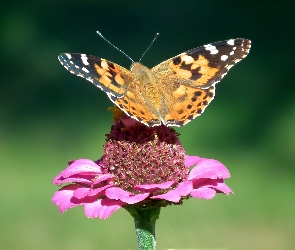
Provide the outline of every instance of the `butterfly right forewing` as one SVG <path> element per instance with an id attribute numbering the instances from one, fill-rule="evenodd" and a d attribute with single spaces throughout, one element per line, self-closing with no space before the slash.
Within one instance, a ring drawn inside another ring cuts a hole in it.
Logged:
<path id="1" fill-rule="evenodd" d="M 214 97 L 215 91 L 214 85 L 219 82 L 229 69 L 248 54 L 251 46 L 250 40 L 237 38 L 210 44 L 193 49 L 178 55 L 159 64 L 151 69 L 157 80 L 160 91 L 165 97 L 168 110 L 164 120 L 168 126 L 182 126 L 189 122 L 202 113 Z"/>

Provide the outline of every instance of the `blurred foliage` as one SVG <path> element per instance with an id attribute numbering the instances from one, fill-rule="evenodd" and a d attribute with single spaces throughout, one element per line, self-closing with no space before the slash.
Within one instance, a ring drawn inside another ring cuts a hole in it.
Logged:
<path id="1" fill-rule="evenodd" d="M 236 194 L 229 197 L 221 196 L 211 201 L 189 200 L 181 206 L 164 208 L 157 225 L 157 237 L 159 249 L 172 248 L 191 248 L 266 249 L 295 249 L 294 231 L 295 185 L 295 84 L 292 75 L 294 64 L 294 3 L 218 1 L 107 1 L 16 1 L 1 3 L 0 14 L 0 41 L 1 63 L 0 86 L 0 151 L 1 163 L 0 186 L 0 227 L 1 231 L 0 242 L 1 249 L 94 249 L 137 249 L 132 218 L 122 209 L 106 220 L 88 219 L 82 214 L 82 208 L 73 209 L 61 215 L 51 203 L 51 196 L 58 189 L 50 183 L 55 175 L 65 168 L 68 160 L 80 158 L 96 159 L 101 157 L 105 135 L 109 130 L 112 115 L 106 110 L 111 104 L 106 95 L 84 80 L 68 73 L 58 62 L 57 55 L 62 52 L 77 52 L 96 55 L 108 59 L 128 68 L 131 62 L 94 33 L 98 29 L 112 42 L 136 60 L 147 47 L 156 32 L 160 32 L 160 36 L 144 58 L 142 62 L 149 67 L 187 50 L 204 44 L 236 37 L 245 37 L 252 40 L 252 47 L 249 56 L 232 69 L 217 87 L 217 95 L 204 114 L 186 126 L 178 129 L 188 154 L 218 159 L 228 167 L 233 177 L 227 181 Z"/>

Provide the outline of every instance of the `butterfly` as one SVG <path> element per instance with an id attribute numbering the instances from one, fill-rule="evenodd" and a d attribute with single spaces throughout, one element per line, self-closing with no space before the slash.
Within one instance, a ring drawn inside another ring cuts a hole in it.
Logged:
<path id="1" fill-rule="evenodd" d="M 215 84 L 220 81 L 232 66 L 248 55 L 251 45 L 251 41 L 247 39 L 238 38 L 236 39 L 231 39 L 201 46 L 183 53 L 164 61 L 150 69 L 138 62 L 133 62 L 129 70 L 117 64 L 102 58 L 84 54 L 76 53 L 63 53 L 58 56 L 59 61 L 68 71 L 89 81 L 102 90 L 107 94 L 110 100 L 129 116 L 150 127 L 157 126 L 163 124 L 167 126 L 183 126 L 201 114 L 213 99 L 215 94 Z"/>

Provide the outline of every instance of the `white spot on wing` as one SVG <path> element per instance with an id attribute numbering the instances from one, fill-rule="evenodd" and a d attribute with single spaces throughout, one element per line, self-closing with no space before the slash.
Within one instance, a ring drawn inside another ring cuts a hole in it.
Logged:
<path id="1" fill-rule="evenodd" d="M 67 59 L 71 59 L 73 57 L 68 53 L 63 54 L 65 55 L 69 58 Z"/>
<path id="2" fill-rule="evenodd" d="M 226 55 L 222 55 L 221 58 L 222 61 L 224 61 L 229 57 Z"/>
<path id="3" fill-rule="evenodd" d="M 234 53 L 234 51 L 232 51 L 231 50 L 230 55 L 233 55 Z"/>
<path id="4" fill-rule="evenodd" d="M 206 44 L 208 45 L 204 45 L 205 49 L 210 51 L 210 54 L 217 54 L 218 52 L 218 51 L 215 46 L 214 46 L 211 44 Z"/>
<path id="5" fill-rule="evenodd" d="M 89 70 L 87 68 L 83 67 L 82 66 L 82 71 L 87 72 L 85 73 L 89 73 Z"/>
<path id="6" fill-rule="evenodd" d="M 232 45 L 234 45 L 234 39 L 231 39 L 227 41 L 227 44 Z"/>
<path id="7" fill-rule="evenodd" d="M 183 61 L 187 64 L 193 63 L 194 61 L 194 59 L 192 57 L 185 54 L 181 56 L 182 61 Z"/>
<path id="8" fill-rule="evenodd" d="M 84 65 L 89 65 L 88 60 L 88 58 L 86 54 L 81 54 L 81 59 Z"/>

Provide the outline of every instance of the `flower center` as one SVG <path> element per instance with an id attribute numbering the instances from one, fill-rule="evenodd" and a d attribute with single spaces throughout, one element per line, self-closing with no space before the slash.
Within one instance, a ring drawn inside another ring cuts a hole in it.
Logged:
<path id="1" fill-rule="evenodd" d="M 106 168 L 107 172 L 112 173 L 118 177 L 113 181 L 117 186 L 127 191 L 134 191 L 133 186 L 141 184 L 152 184 L 161 183 L 169 181 L 174 181 L 176 186 L 180 182 L 186 179 L 189 169 L 185 167 L 185 152 L 178 137 L 179 135 L 175 130 L 164 125 L 150 128 L 138 122 L 134 125 L 130 127 L 126 127 L 120 119 L 112 127 L 110 134 L 107 135 L 106 143 L 104 147 L 104 155 L 102 159 L 102 165 Z"/>

